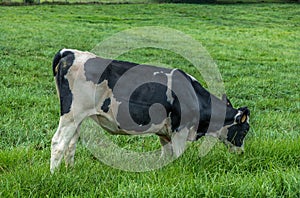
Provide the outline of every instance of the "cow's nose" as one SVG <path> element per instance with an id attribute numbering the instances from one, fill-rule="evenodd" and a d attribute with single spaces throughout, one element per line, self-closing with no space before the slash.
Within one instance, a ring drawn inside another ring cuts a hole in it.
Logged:
<path id="1" fill-rule="evenodd" d="M 242 154 L 240 155 L 244 154 L 245 150 L 244 152 L 244 146 L 242 145 L 239 149 L 238 153 L 239 152 L 238 154 Z"/>

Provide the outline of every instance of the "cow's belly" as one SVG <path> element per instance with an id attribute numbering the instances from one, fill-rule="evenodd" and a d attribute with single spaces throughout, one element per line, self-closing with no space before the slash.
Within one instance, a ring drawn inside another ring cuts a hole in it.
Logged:
<path id="1" fill-rule="evenodd" d="M 117 122 L 112 119 L 109 119 L 107 116 L 99 115 L 98 114 L 97 119 L 98 124 L 108 132 L 112 134 L 128 134 L 123 131 L 121 130 L 120 129 Z"/>
<path id="2" fill-rule="evenodd" d="M 168 118 L 159 124 L 153 124 L 149 127 L 144 130 L 143 131 L 143 126 L 139 126 L 142 128 L 137 128 L 137 130 L 130 130 L 122 128 L 114 118 L 107 114 L 103 114 L 101 115 L 97 115 L 96 118 L 96 122 L 104 129 L 109 133 L 115 135 L 138 135 L 152 133 L 160 135 L 171 135 L 171 130 L 170 119 Z"/>

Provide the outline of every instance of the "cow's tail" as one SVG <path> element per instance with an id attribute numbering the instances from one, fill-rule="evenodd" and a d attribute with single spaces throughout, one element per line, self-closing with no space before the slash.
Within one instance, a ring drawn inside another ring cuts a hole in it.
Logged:
<path id="1" fill-rule="evenodd" d="M 53 75 L 56 76 L 58 72 L 58 68 L 60 60 L 63 58 L 62 55 L 62 49 L 58 51 L 55 55 L 53 59 L 52 66 L 53 71 Z"/>
<path id="2" fill-rule="evenodd" d="M 52 62 L 52 66 L 53 74 L 55 81 L 57 94 L 60 99 L 59 83 L 60 81 L 58 78 L 59 74 L 58 76 L 59 66 L 60 62 L 63 57 L 62 54 L 62 50 L 64 49 L 62 49 L 58 51 L 55 55 Z"/>
<path id="3" fill-rule="evenodd" d="M 64 88 L 69 87 L 68 80 L 64 78 L 71 66 L 72 66 L 75 59 L 75 52 L 74 50 L 66 49 L 60 49 L 55 55 L 53 59 L 52 65 L 53 73 L 55 79 L 58 96 L 60 97 L 61 93 L 61 92 L 65 93 L 69 91 L 68 89 L 66 90 L 64 90 Z"/>
<path id="4" fill-rule="evenodd" d="M 60 49 L 55 55 L 53 59 L 52 66 L 53 71 L 53 75 L 56 76 L 61 68 L 60 69 L 60 64 L 62 60 L 65 60 L 65 64 L 67 64 L 68 68 L 71 66 L 74 60 L 74 51 L 69 49 Z"/>

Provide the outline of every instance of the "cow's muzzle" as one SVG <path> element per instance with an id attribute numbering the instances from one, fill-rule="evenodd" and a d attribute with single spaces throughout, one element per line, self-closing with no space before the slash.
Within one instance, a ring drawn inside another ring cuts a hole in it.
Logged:
<path id="1" fill-rule="evenodd" d="M 232 146 L 229 148 L 229 152 L 234 153 L 239 155 L 244 154 L 244 146 L 243 145 L 240 147 L 236 146 Z"/>

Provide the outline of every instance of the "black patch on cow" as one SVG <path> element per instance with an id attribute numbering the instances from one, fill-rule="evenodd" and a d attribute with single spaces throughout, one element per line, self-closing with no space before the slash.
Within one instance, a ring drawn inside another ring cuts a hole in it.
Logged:
<path id="1" fill-rule="evenodd" d="M 84 65 L 85 74 L 87 81 L 91 81 L 96 84 L 99 84 L 105 80 L 109 81 L 108 82 L 108 88 L 113 89 L 116 83 L 123 74 L 130 69 L 138 65 L 139 64 L 129 62 L 113 60 L 100 58 L 96 57 L 98 58 L 93 58 L 88 60 Z"/>
<path id="2" fill-rule="evenodd" d="M 108 98 L 106 100 L 105 98 L 105 102 L 104 100 L 102 107 L 101 105 L 101 110 L 106 113 L 109 111 L 109 106 L 111 102 L 111 100 L 112 99 Z"/>
<path id="3" fill-rule="evenodd" d="M 199 108 L 200 112 L 200 116 L 198 124 L 196 141 L 197 140 L 201 137 L 204 136 L 208 129 L 211 117 L 211 94 L 205 89 L 203 87 L 199 82 L 194 80 L 183 71 L 181 70 L 177 70 L 183 75 L 184 75 L 187 80 L 190 81 L 191 84 L 196 94 L 198 101 Z"/>
<path id="4" fill-rule="evenodd" d="M 60 61 L 62 57 L 61 54 L 61 50 L 59 50 L 55 55 L 53 59 L 52 64 L 53 75 L 56 76 L 57 73 L 56 68 L 59 63 L 59 61 Z"/>
<path id="5" fill-rule="evenodd" d="M 199 82 L 194 80 L 184 72 L 180 70 L 179 70 L 190 82 L 196 94 L 198 101 L 199 108 L 200 112 L 200 118 L 198 124 L 196 140 L 197 140 L 206 134 L 210 123 L 211 115 L 211 95 Z"/>
<path id="6" fill-rule="evenodd" d="M 171 130 L 173 131 L 177 131 L 180 125 L 181 119 L 181 107 L 179 101 L 177 97 L 174 93 L 173 91 L 172 94 L 173 99 L 174 99 L 172 104 L 170 116 L 171 120 Z"/>
<path id="7" fill-rule="evenodd" d="M 184 75 L 187 80 L 189 80 L 196 94 L 198 101 L 199 108 L 200 112 L 200 116 L 198 124 L 197 134 L 196 139 L 197 140 L 203 136 L 207 133 L 209 126 L 212 131 L 214 131 L 219 130 L 222 126 L 231 124 L 234 122 L 234 118 L 238 111 L 231 106 L 229 106 L 223 101 L 219 99 L 204 88 L 199 82 L 194 80 L 184 72 L 180 70 L 177 70 L 183 75 Z M 218 113 L 219 109 L 221 111 L 226 110 L 226 115 L 225 113 L 224 118 L 220 118 L 220 119 L 224 119 L 224 123 L 223 121 L 215 123 L 211 123 L 211 119 L 214 117 L 215 119 L 219 117 L 219 114 L 222 114 L 222 112 Z M 215 109 L 214 115 L 212 115 L 212 102 L 215 106 L 214 105 Z"/>
<path id="8" fill-rule="evenodd" d="M 243 142 L 244 139 L 246 135 L 249 130 L 250 127 L 248 123 L 243 123 L 245 124 L 236 124 L 228 128 L 227 140 L 233 144 L 234 145 L 239 147 L 242 146 Z"/>
<path id="9" fill-rule="evenodd" d="M 70 89 L 68 80 L 65 77 L 69 69 L 72 65 L 74 61 L 75 57 L 73 52 L 69 51 L 62 52 L 64 53 L 59 52 L 56 54 L 53 60 L 53 72 L 56 78 L 60 99 L 60 110 L 61 116 L 69 112 L 71 107 L 73 95 Z M 57 67 L 57 73 L 56 70 L 56 65 Z"/>
<path id="10" fill-rule="evenodd" d="M 197 139 L 201 137 L 207 132 L 209 125 L 211 117 L 211 97 L 210 93 L 203 88 L 200 83 L 196 81 L 192 81 L 192 84 L 196 93 L 198 100 L 199 107 L 200 113 L 200 117 L 198 125 L 197 134 Z"/>
<path id="11" fill-rule="evenodd" d="M 97 57 L 96 58 L 92 58 L 87 60 L 84 65 L 84 69 L 87 82 L 88 81 L 92 81 L 94 84 L 98 84 L 100 80 L 100 78 L 103 73 L 107 67 L 111 62 L 113 60 L 107 59 L 105 59 Z"/>
<path id="12" fill-rule="evenodd" d="M 157 124 L 161 123 L 171 111 L 171 105 L 167 102 L 167 98 L 166 94 L 167 88 L 166 86 L 158 83 L 150 82 L 152 83 L 147 83 L 140 86 L 136 89 L 134 91 L 130 97 L 129 104 L 129 110 L 131 118 L 139 125 L 146 125 L 150 123 Z M 161 104 L 166 112 L 167 113 L 161 112 L 157 113 L 157 116 L 153 116 L 152 119 L 156 119 L 151 121 L 150 114 L 149 116 L 149 111 L 151 106 L 156 103 Z"/>
<path id="13" fill-rule="evenodd" d="M 61 54 L 61 50 L 59 50 L 55 55 L 52 62 L 53 75 L 56 76 L 56 75 L 58 71 L 59 67 L 58 67 L 56 72 L 56 68 L 60 62 L 63 58 L 66 58 L 67 66 L 68 68 L 72 65 L 75 58 L 74 57 L 74 53 L 70 51 L 66 51 L 62 53 Z"/>
<path id="14" fill-rule="evenodd" d="M 130 69 L 138 65 L 139 64 L 129 62 L 113 60 L 111 62 L 106 68 L 102 74 L 98 82 L 99 83 L 100 83 L 105 80 L 108 80 L 108 87 L 111 89 L 113 89 L 116 83 L 122 75 Z"/>

